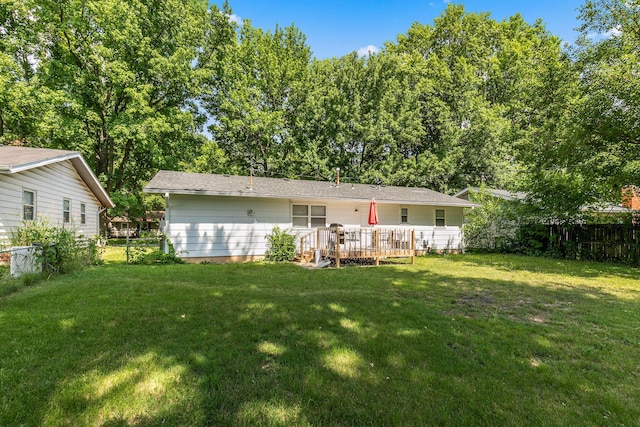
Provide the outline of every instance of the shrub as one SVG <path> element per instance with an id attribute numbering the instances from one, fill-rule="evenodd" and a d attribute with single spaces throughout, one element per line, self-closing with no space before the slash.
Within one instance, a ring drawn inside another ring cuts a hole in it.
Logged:
<path id="1" fill-rule="evenodd" d="M 37 252 L 37 259 L 43 266 L 43 273 L 65 273 L 83 268 L 89 265 L 94 265 L 100 262 L 98 247 L 96 240 L 86 238 L 77 234 L 76 230 L 64 227 L 54 227 L 43 220 L 38 221 L 27 221 L 19 228 L 12 230 L 11 241 L 12 246 L 35 246 L 39 248 Z"/>
<path id="2" fill-rule="evenodd" d="M 165 236 L 158 236 L 158 238 L 148 239 L 143 239 L 131 240 L 127 249 L 127 257 L 128 263 L 140 265 L 165 264 L 183 264 L 185 261 L 178 257 L 172 244 Z M 163 250 L 166 246 L 167 251 Z"/>
<path id="3" fill-rule="evenodd" d="M 507 252 L 511 250 L 516 240 L 516 233 L 521 217 L 519 213 L 520 202 L 502 199 L 489 194 L 484 188 L 470 195 L 470 200 L 482 206 L 465 213 L 466 221 L 464 231 L 465 246 L 470 249 L 494 252 Z"/>
<path id="4" fill-rule="evenodd" d="M 265 237 L 268 241 L 266 254 L 266 259 L 270 261 L 283 262 L 291 261 L 295 258 L 296 252 L 296 247 L 295 243 L 296 235 L 290 233 L 285 230 L 281 230 L 278 226 L 274 226 L 271 233 Z"/>

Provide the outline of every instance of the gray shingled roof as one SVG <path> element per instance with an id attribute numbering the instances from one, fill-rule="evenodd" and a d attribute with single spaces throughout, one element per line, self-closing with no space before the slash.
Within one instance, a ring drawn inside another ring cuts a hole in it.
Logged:
<path id="1" fill-rule="evenodd" d="M 104 207 L 115 207 L 107 193 L 93 173 L 80 153 L 76 151 L 60 150 L 55 149 L 0 145 L 0 174 L 12 174 L 58 162 L 69 160 L 81 178 Z"/>
<path id="2" fill-rule="evenodd" d="M 73 155 L 79 155 L 78 152 L 63 150 L 40 148 L 25 147 L 19 146 L 6 146 L 0 145 L 0 171 L 12 173 L 17 169 L 27 169 L 31 166 L 36 166 L 45 162 L 50 163 L 67 159 Z"/>
<path id="3" fill-rule="evenodd" d="M 300 199 L 328 199 L 335 200 L 368 201 L 375 197 L 377 202 L 384 203 L 414 204 L 444 206 L 473 207 L 478 205 L 425 188 L 381 186 L 362 184 L 341 183 L 337 188 L 334 182 L 328 182 L 274 178 L 253 177 L 253 184 L 250 189 L 250 178 L 246 176 L 239 176 L 212 174 L 204 174 L 170 171 L 159 171 L 156 175 L 144 188 L 144 192 L 155 193 L 231 196 Z"/>

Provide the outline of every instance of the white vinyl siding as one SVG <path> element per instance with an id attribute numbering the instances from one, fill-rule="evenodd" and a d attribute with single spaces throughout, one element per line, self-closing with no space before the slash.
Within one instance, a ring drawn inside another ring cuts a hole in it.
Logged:
<path id="1" fill-rule="evenodd" d="M 98 215 L 100 203 L 79 176 L 70 161 L 67 160 L 12 174 L 0 174 L 0 245 L 6 244 L 11 234 L 11 230 L 22 225 L 24 220 L 24 190 L 32 191 L 34 195 L 34 220 L 45 220 L 53 226 L 63 225 L 63 213 L 62 200 L 67 199 L 72 201 L 76 200 L 86 205 L 86 224 L 80 224 L 80 218 L 79 203 L 71 203 L 70 210 L 70 224 L 80 234 L 88 236 L 99 234 Z"/>
<path id="2" fill-rule="evenodd" d="M 167 202 L 163 229 L 179 256 L 186 258 L 263 256 L 267 248 L 266 237 L 276 225 L 285 230 L 292 230 L 300 236 L 311 230 L 311 217 L 316 218 L 326 224 L 339 223 L 347 227 L 367 227 L 368 204 L 361 202 L 322 200 L 293 200 L 250 197 L 182 195 L 170 194 Z M 408 207 L 411 217 L 411 225 L 399 223 L 398 214 L 405 205 L 377 203 L 380 222 L 376 227 L 410 228 L 415 230 L 416 249 L 462 250 L 463 208 L 414 205 Z M 446 211 L 447 227 L 435 227 L 435 209 Z M 294 228 L 296 217 L 303 218 L 309 228 Z"/>
<path id="3" fill-rule="evenodd" d="M 278 226 L 285 231 L 291 229 L 291 218 L 289 201 L 282 199 L 264 199 L 249 197 L 233 197 L 170 195 L 166 206 L 164 231 L 171 242 L 178 255 L 185 258 L 197 257 L 263 256 L 267 248 L 266 236 L 272 232 L 274 226 Z M 249 216 L 249 210 L 254 211 Z"/>

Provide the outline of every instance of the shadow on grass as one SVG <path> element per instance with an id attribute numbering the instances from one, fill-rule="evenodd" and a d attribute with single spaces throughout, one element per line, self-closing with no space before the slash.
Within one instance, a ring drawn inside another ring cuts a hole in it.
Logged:
<path id="1" fill-rule="evenodd" d="M 567 288 L 494 278 L 460 277 L 453 268 L 460 262 L 482 262 L 460 258 L 451 263 L 428 260 L 429 265 L 308 271 L 293 266 L 253 265 L 106 268 L 76 277 L 75 281 L 27 296 L 11 305 L 0 306 L 0 337 L 7 340 L 0 353 L 5 365 L 0 383 L 1 424 L 64 424 L 65 419 L 93 425 L 463 425 L 471 424 L 527 425 L 564 424 L 601 424 L 606 419 L 617 424 L 634 424 L 640 415 L 635 385 L 638 379 L 637 361 L 632 361 L 639 341 L 629 337 L 638 323 L 640 305 L 637 299 L 621 299 L 587 285 Z M 29 341 L 15 339 L 16 330 L 30 331 Z M 60 302 L 53 311 L 51 300 Z"/>

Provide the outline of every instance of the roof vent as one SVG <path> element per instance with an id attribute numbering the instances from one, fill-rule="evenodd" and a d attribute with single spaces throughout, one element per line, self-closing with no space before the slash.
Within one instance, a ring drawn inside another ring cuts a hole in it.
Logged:
<path id="1" fill-rule="evenodd" d="M 224 177 L 228 177 L 231 175 L 227 174 L 223 174 Z"/>
<path id="2" fill-rule="evenodd" d="M 290 179 L 285 177 L 285 178 L 282 179 L 285 181 L 290 181 Z"/>

